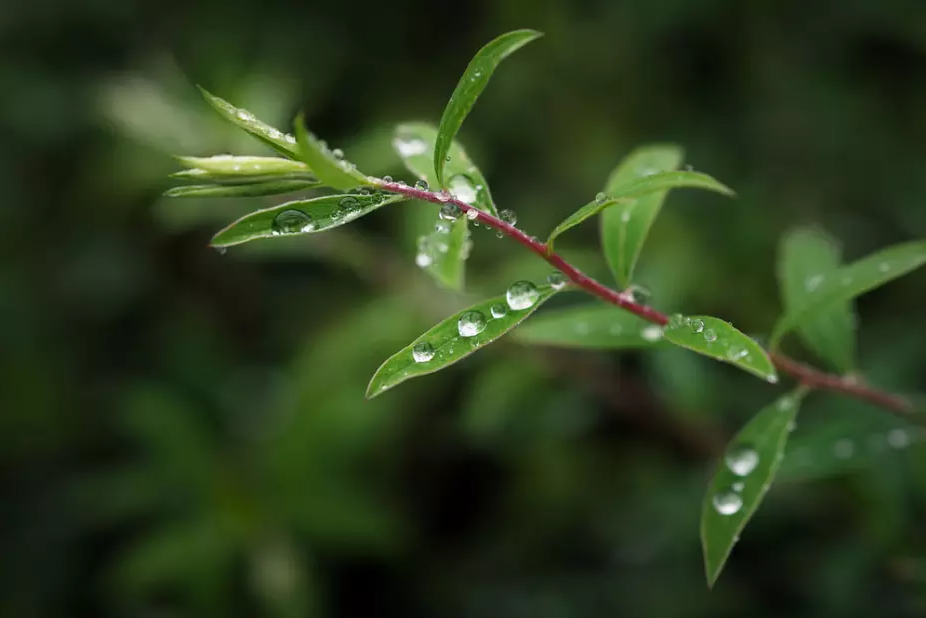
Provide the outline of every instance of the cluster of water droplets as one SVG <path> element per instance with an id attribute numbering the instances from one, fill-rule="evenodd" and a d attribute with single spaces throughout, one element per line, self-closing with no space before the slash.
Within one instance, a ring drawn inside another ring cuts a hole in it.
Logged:
<path id="1" fill-rule="evenodd" d="M 711 502 L 716 511 L 722 515 L 730 516 L 735 514 L 741 510 L 744 504 L 742 493 L 748 476 L 756 469 L 760 462 L 760 457 L 757 451 L 749 444 L 738 444 L 729 448 L 724 458 L 724 464 L 726 468 L 741 480 L 734 481 L 729 487 L 718 492 L 712 496 Z"/>
<path id="2" fill-rule="evenodd" d="M 710 350 L 732 363 L 747 362 L 752 360 L 748 349 L 740 344 L 723 339 L 719 339 L 715 329 L 706 328 L 703 320 L 677 314 L 669 318 L 668 328 L 676 330 L 683 328 L 689 328 L 692 333 L 701 335 L 709 349 L 718 346 L 721 350 Z M 774 377 L 771 381 L 775 381 Z"/>

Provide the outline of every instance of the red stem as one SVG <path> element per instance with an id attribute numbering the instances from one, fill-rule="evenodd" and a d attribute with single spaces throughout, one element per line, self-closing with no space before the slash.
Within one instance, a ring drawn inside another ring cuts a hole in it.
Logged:
<path id="1" fill-rule="evenodd" d="M 518 242 L 548 262 L 569 279 L 574 285 L 603 300 L 633 313 L 650 322 L 663 326 L 668 323 L 668 316 L 650 307 L 636 303 L 630 293 L 617 291 L 604 285 L 585 274 L 553 251 L 544 243 L 502 220 L 455 198 L 447 192 L 435 192 L 395 182 L 377 180 L 375 184 L 383 190 L 404 195 L 410 198 L 442 205 L 453 204 L 464 213 L 470 213 L 471 220 L 479 221 Z M 801 384 L 809 388 L 834 391 L 852 397 L 864 400 L 915 422 L 921 422 L 911 403 L 903 397 L 867 387 L 854 379 L 826 373 L 801 363 L 779 352 L 771 352 L 770 357 L 777 369 L 791 376 Z"/>

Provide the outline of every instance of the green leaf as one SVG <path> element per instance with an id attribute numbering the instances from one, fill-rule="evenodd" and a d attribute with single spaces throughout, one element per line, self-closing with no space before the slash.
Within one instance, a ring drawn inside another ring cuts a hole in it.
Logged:
<path id="1" fill-rule="evenodd" d="M 294 201 L 247 214 L 216 234 L 210 243 L 215 247 L 225 247 L 263 238 L 322 232 L 354 220 L 388 204 L 404 201 L 405 197 L 397 195 L 384 196 L 378 193 L 372 194 L 345 194 L 329 195 L 307 200 Z"/>
<path id="2" fill-rule="evenodd" d="M 339 190 L 348 190 L 359 186 L 372 184 L 368 178 L 357 170 L 355 166 L 344 159 L 337 159 L 327 146 L 306 130 L 303 117 L 299 115 L 295 122 L 296 138 L 298 146 L 299 159 L 308 165 L 318 179 L 324 184 Z"/>
<path id="3" fill-rule="evenodd" d="M 532 305 L 518 310 L 511 308 L 504 295 L 488 299 L 450 316 L 429 330 L 383 363 L 375 373 L 368 386 L 367 397 L 371 398 L 409 379 L 438 371 L 462 359 L 497 339 L 515 327 L 556 292 L 549 286 L 534 288 L 536 296 Z M 480 314 L 484 323 L 483 329 L 473 336 L 463 336 L 460 331 L 479 321 L 466 321 L 463 316 Z M 493 317 L 492 307 L 504 308 L 505 314 L 497 318 Z"/>
<path id="4" fill-rule="evenodd" d="M 168 197 L 224 197 L 228 198 L 235 197 L 250 197 L 276 195 L 311 189 L 320 186 L 320 182 L 312 180 L 269 180 L 271 181 L 240 184 L 215 184 L 182 186 L 171 188 L 163 194 Z"/>
<path id="5" fill-rule="evenodd" d="M 552 252 L 555 238 L 564 232 L 580 223 L 604 210 L 621 202 L 629 203 L 633 200 L 622 200 L 607 198 L 606 199 L 602 193 L 599 197 L 580 208 L 558 224 L 550 234 L 546 242 Z"/>
<path id="6" fill-rule="evenodd" d="M 417 263 L 443 286 L 449 289 L 459 291 L 463 290 L 465 279 L 465 265 L 470 250 L 471 236 L 466 218 L 461 217 L 451 223 L 449 233 L 442 233 L 434 232 L 419 239 L 418 254 L 416 258 Z"/>
<path id="7" fill-rule="evenodd" d="M 633 270 L 649 231 L 660 211 L 668 191 L 657 191 L 603 212 L 601 219 L 601 235 L 603 251 L 613 274 L 620 285 L 626 288 L 631 284 Z M 684 154 L 679 146 L 668 144 L 655 144 L 635 149 L 617 166 L 608 179 L 604 189 L 606 195 L 618 194 L 621 188 L 634 183 L 647 174 L 676 170 L 682 161 Z"/>
<path id="8" fill-rule="evenodd" d="M 835 303 L 848 301 L 903 275 L 926 263 L 926 241 L 915 241 L 893 246 L 863 258 L 832 273 L 824 276 L 809 290 L 804 303 L 797 309 L 789 310 L 780 318 L 771 335 L 771 344 L 774 349 L 779 343 L 781 338 L 808 319 L 814 318 L 817 312 Z"/>
<path id="9" fill-rule="evenodd" d="M 178 161 L 190 169 L 178 172 L 175 176 L 205 179 L 234 179 L 240 177 L 250 178 L 257 177 L 295 177 L 302 178 L 311 177 L 311 171 L 307 165 L 301 162 L 283 158 L 273 157 L 219 155 L 211 157 L 199 157 L 177 156 Z"/>
<path id="10" fill-rule="evenodd" d="M 746 524 L 755 512 L 772 483 L 781 461 L 787 440 L 803 396 L 800 390 L 780 398 L 759 412 L 738 434 L 731 442 L 711 481 L 702 506 L 701 537 L 708 585 L 712 587 Z"/>
<path id="11" fill-rule="evenodd" d="M 295 159 L 299 157 L 295 138 L 291 135 L 286 134 L 256 118 L 251 112 L 237 107 L 199 87 L 205 99 L 228 121 L 246 131 L 286 157 Z"/>
<path id="12" fill-rule="evenodd" d="M 532 30 L 518 30 L 501 35 L 480 49 L 467 67 L 456 87 L 443 113 L 440 123 L 434 152 L 433 161 L 438 188 L 444 188 L 444 168 L 451 144 L 464 120 L 487 85 L 491 76 L 502 60 L 526 44 L 543 35 Z"/>
<path id="13" fill-rule="evenodd" d="M 439 183 L 435 174 L 433 163 L 434 146 L 438 133 L 436 128 L 426 123 L 405 123 L 397 126 L 392 142 L 394 149 L 410 172 L 433 188 L 438 188 Z M 488 184 L 480 171 L 472 162 L 458 141 L 453 140 L 450 145 L 449 153 L 451 160 L 446 163 L 445 172 L 447 176 L 449 189 L 457 198 L 495 216 L 499 215 L 491 195 Z"/>
<path id="14" fill-rule="evenodd" d="M 778 273 L 785 312 L 798 312 L 808 302 L 813 290 L 825 277 L 833 275 L 840 268 L 840 250 L 836 242 L 821 230 L 813 228 L 798 228 L 787 234 L 782 241 L 779 253 Z M 812 351 L 842 373 L 849 372 L 855 365 L 855 337 L 854 314 L 851 300 L 841 300 L 825 306 L 798 324 L 797 330 L 802 339 Z"/>
<path id="15" fill-rule="evenodd" d="M 773 383 L 778 381 L 777 373 L 769 357 L 759 344 L 727 322 L 710 316 L 682 316 L 678 315 L 671 318 L 664 332 L 665 339 L 672 343 L 718 360 L 729 363 Z"/>
<path id="16" fill-rule="evenodd" d="M 512 336 L 522 343 L 577 348 L 618 349 L 651 347 L 659 344 L 663 337 L 663 329 L 627 311 L 606 304 L 593 304 L 545 312 L 533 318 L 514 332 Z"/>

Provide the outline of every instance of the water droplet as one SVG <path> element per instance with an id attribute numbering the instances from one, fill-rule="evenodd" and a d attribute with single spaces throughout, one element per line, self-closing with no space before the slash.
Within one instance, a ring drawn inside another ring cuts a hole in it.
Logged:
<path id="1" fill-rule="evenodd" d="M 855 451 L 855 446 L 850 439 L 839 439 L 834 446 L 834 455 L 839 459 L 847 459 L 851 458 Z"/>
<path id="2" fill-rule="evenodd" d="M 420 252 L 416 256 L 415 261 L 417 266 L 421 268 L 425 268 L 433 264 L 433 258 L 430 253 Z"/>
<path id="3" fill-rule="evenodd" d="M 511 226 L 515 226 L 517 222 L 517 218 L 516 214 L 513 210 L 507 209 L 503 209 L 499 214 L 500 219 Z"/>
<path id="4" fill-rule="evenodd" d="M 565 275 L 558 271 L 554 271 L 547 277 L 547 281 L 550 286 L 555 290 L 561 290 L 567 285 L 568 281 Z"/>
<path id="5" fill-rule="evenodd" d="M 463 337 L 472 337 L 482 332 L 485 328 L 487 323 L 484 315 L 478 311 L 468 311 L 462 314 L 458 322 L 458 332 Z"/>
<path id="6" fill-rule="evenodd" d="M 748 355 L 748 351 L 743 347 L 733 344 L 735 345 L 730 345 L 726 352 L 726 356 L 728 360 L 733 361 L 737 361 Z"/>
<path id="7" fill-rule="evenodd" d="M 362 208 L 358 199 L 352 196 L 346 196 L 339 201 L 339 207 L 337 212 L 340 217 L 345 219 L 355 217 L 361 212 Z"/>
<path id="8" fill-rule="evenodd" d="M 424 140 L 412 137 L 400 137 L 393 140 L 393 146 L 403 158 L 424 154 L 428 149 L 427 143 Z"/>
<path id="9" fill-rule="evenodd" d="M 691 329 L 692 327 L 693 332 L 698 333 L 702 333 L 704 329 L 704 322 L 699 319 L 692 319 L 690 323 Z"/>
<path id="10" fill-rule="evenodd" d="M 415 184 L 415 188 L 421 190 L 425 191 L 429 189 L 429 186 L 427 181 L 423 179 L 419 179 Z"/>
<path id="11" fill-rule="evenodd" d="M 627 223 L 631 220 L 632 211 L 629 209 L 623 211 L 621 215 L 621 220 L 623 223 Z"/>
<path id="12" fill-rule="evenodd" d="M 642 329 L 640 334 L 643 339 L 649 342 L 654 342 L 662 339 L 664 332 L 662 327 L 655 325 L 650 325 Z"/>
<path id="13" fill-rule="evenodd" d="M 435 223 L 435 232 L 439 234 L 448 234 L 451 230 L 451 222 L 441 219 Z"/>
<path id="14" fill-rule="evenodd" d="M 441 219 L 448 221 L 455 221 L 460 217 L 461 213 L 461 209 L 454 204 L 445 204 L 440 210 L 439 215 Z"/>
<path id="15" fill-rule="evenodd" d="M 730 448 L 727 452 L 724 459 L 726 465 L 732 472 L 738 476 L 745 476 L 751 473 L 759 463 L 759 455 L 752 447 L 745 445 L 737 445 Z"/>
<path id="16" fill-rule="evenodd" d="M 685 164 L 683 169 L 688 172 L 691 172 L 695 170 L 691 164 Z"/>
<path id="17" fill-rule="evenodd" d="M 626 291 L 637 304 L 648 305 L 652 298 L 652 293 L 646 287 L 636 284 L 631 284 Z"/>
<path id="18" fill-rule="evenodd" d="M 595 202 L 600 205 L 604 203 L 608 200 L 608 196 L 604 193 L 600 192 L 596 194 L 595 198 Z"/>
<path id="19" fill-rule="evenodd" d="M 466 218 L 471 221 L 475 221 L 477 219 L 479 211 L 476 209 L 471 209 L 466 211 Z"/>
<path id="20" fill-rule="evenodd" d="M 741 482 L 736 482 L 731 485 L 732 489 L 736 492 L 741 492 L 744 488 L 745 484 L 744 483 L 740 481 Z"/>
<path id="21" fill-rule="evenodd" d="M 733 491 L 726 491 L 716 494 L 712 498 L 712 503 L 716 511 L 722 515 L 732 515 L 738 512 L 743 507 L 743 499 L 739 494 Z"/>
<path id="22" fill-rule="evenodd" d="M 496 237 L 500 239 L 503 238 L 504 234 L 501 230 L 495 232 Z"/>
<path id="23" fill-rule="evenodd" d="M 509 287 L 506 293 L 506 298 L 508 306 L 514 310 L 522 310 L 530 308 L 536 303 L 539 298 L 539 292 L 536 286 L 530 281 L 523 280 L 514 283 Z"/>
<path id="24" fill-rule="evenodd" d="M 277 235 L 292 234 L 302 232 L 308 232 L 314 230 L 314 224 L 311 216 L 300 210 L 291 209 L 285 210 L 276 215 L 271 225 L 271 230 L 273 235 Z"/>
<path id="25" fill-rule="evenodd" d="M 452 156 L 448 155 L 445 158 L 446 163 L 451 161 L 451 157 Z"/>
<path id="26" fill-rule="evenodd" d="M 285 134 L 283 137 L 284 140 L 289 143 L 294 144 L 296 143 L 296 139 L 293 135 L 289 134 Z"/>
<path id="27" fill-rule="evenodd" d="M 717 340 L 716 332 L 712 329 L 706 329 L 703 334 L 703 336 L 706 342 L 711 343 Z"/>
<path id="28" fill-rule="evenodd" d="M 808 292 L 812 292 L 818 288 L 823 279 L 823 275 L 814 275 L 807 278 L 804 283 L 805 290 Z"/>
<path id="29" fill-rule="evenodd" d="M 387 175 L 383 177 L 383 181 L 389 183 L 393 182 L 393 178 L 391 175 Z"/>
<path id="30" fill-rule="evenodd" d="M 331 153 L 335 158 L 339 159 L 343 159 L 344 155 L 344 154 L 343 150 L 339 148 L 335 148 Z"/>
<path id="31" fill-rule="evenodd" d="M 214 248 L 219 254 L 223 256 L 226 255 L 228 248 L 226 247 L 214 247 Z"/>
<path id="32" fill-rule="evenodd" d="M 429 361 L 433 358 L 435 353 L 432 345 L 427 342 L 420 342 L 413 347 L 412 352 L 413 358 L 415 362 L 420 363 Z"/>
<path id="33" fill-rule="evenodd" d="M 791 397 L 782 397 L 777 404 L 777 408 L 782 411 L 786 410 L 793 406 L 794 402 Z"/>
<path id="34" fill-rule="evenodd" d="M 491 306 L 490 311 L 493 318 L 496 319 L 503 317 L 507 314 L 508 308 L 504 303 L 496 303 Z"/>
<path id="35" fill-rule="evenodd" d="M 452 196 L 450 194 L 447 190 L 442 190 L 436 194 L 438 201 L 442 202 L 446 202 L 450 200 Z"/>
<path id="36" fill-rule="evenodd" d="M 883 262 L 879 264 L 878 268 L 880 272 L 885 273 L 889 271 L 891 267 L 889 263 L 887 262 Z"/>
<path id="37" fill-rule="evenodd" d="M 890 431 L 887 436 L 887 442 L 891 447 L 899 449 L 907 447 L 910 443 L 910 438 L 906 431 L 902 429 L 897 428 Z"/>
<path id="38" fill-rule="evenodd" d="M 450 179 L 449 184 L 449 188 L 454 197 L 465 203 L 470 204 L 475 202 L 477 195 L 475 188 L 471 180 L 465 175 L 461 174 L 457 174 Z"/>

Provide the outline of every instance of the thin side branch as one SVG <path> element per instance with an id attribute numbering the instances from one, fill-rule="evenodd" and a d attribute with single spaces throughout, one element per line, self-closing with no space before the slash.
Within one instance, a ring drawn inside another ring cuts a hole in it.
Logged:
<path id="1" fill-rule="evenodd" d="M 395 182 L 377 180 L 376 187 L 411 198 L 440 205 L 453 204 L 470 217 L 518 242 L 542 258 L 568 278 L 573 285 L 609 303 L 622 308 L 654 324 L 665 326 L 668 322 L 668 316 L 652 308 L 635 302 L 631 294 L 615 290 L 593 279 L 552 251 L 545 243 L 500 219 L 455 198 L 447 192 L 435 192 Z M 866 401 L 889 411 L 910 421 L 923 423 L 908 400 L 900 396 L 871 388 L 851 378 L 826 373 L 801 363 L 779 352 L 770 353 L 770 358 L 778 370 L 789 375 L 803 385 L 811 389 L 828 390 Z"/>

